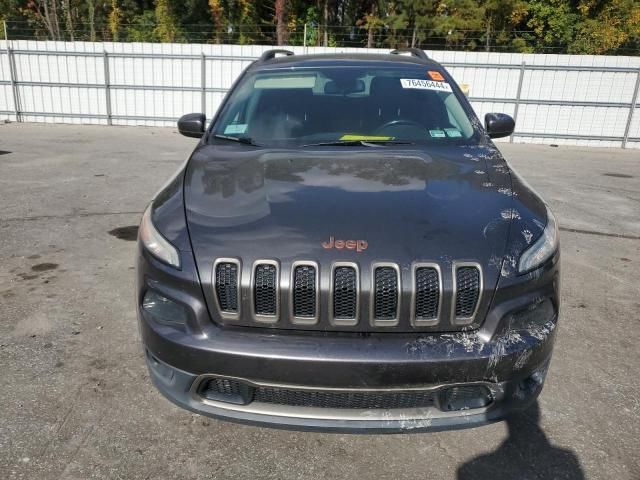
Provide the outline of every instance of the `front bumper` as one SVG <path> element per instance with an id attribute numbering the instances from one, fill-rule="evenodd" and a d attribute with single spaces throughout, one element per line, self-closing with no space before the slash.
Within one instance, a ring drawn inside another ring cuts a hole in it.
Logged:
<path id="1" fill-rule="evenodd" d="M 139 316 L 148 367 L 154 384 L 169 400 L 182 407 L 201 414 L 241 422 L 285 428 L 356 432 L 388 432 L 438 430 L 470 427 L 498 421 L 513 411 L 524 409 L 532 403 L 541 391 L 551 355 L 555 336 L 555 321 L 547 323 L 545 327 L 527 332 L 507 333 L 485 343 L 477 333 L 465 333 L 415 336 L 397 335 L 361 337 L 345 336 L 278 334 L 254 331 L 220 329 L 215 336 L 193 336 L 156 323 L 140 310 Z M 248 385 L 321 392 L 388 393 L 412 391 L 431 392 L 436 400 L 433 405 L 417 408 L 325 408 L 254 402 L 239 404 L 205 398 L 199 388 L 210 378 L 228 379 Z M 453 411 L 445 409 L 439 400 L 447 390 L 457 386 L 479 386 L 489 391 L 490 401 L 485 405 L 474 408 L 463 407 Z"/>
<path id="2" fill-rule="evenodd" d="M 142 250 L 139 255 L 137 309 L 141 335 L 152 380 L 161 392 L 175 404 L 200 414 L 236 421 L 284 428 L 358 432 L 387 432 L 437 430 L 471 427 L 500 420 L 511 412 L 529 407 L 541 391 L 553 349 L 558 313 L 559 284 L 558 255 L 540 269 L 526 275 L 503 278 L 492 299 L 492 306 L 480 329 L 468 332 L 434 333 L 359 333 L 283 330 L 242 327 L 220 327 L 211 321 L 202 297 L 202 289 L 190 255 L 184 255 L 182 271 L 165 267 Z M 212 400 L 201 395 L 200 384 L 209 378 L 221 378 L 258 388 L 276 388 L 294 391 L 318 392 L 318 396 L 331 396 L 335 391 L 343 396 L 414 391 L 433 394 L 434 402 L 427 406 L 394 404 L 394 408 L 325 408 L 298 403 L 250 401 L 242 404 Z M 153 320 L 141 307 L 147 290 L 153 290 L 185 307 L 189 313 L 186 324 L 179 328 Z M 443 408 L 442 396 L 449 389 L 461 386 L 480 387 L 489 392 L 490 401 L 482 406 L 454 409 Z"/>

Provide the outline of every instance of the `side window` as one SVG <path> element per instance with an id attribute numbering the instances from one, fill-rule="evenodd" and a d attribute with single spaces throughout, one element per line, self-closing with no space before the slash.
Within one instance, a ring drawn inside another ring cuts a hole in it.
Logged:
<path id="1" fill-rule="evenodd" d="M 473 128 L 466 113 L 457 99 L 454 94 L 448 94 L 444 101 L 450 121 L 458 130 L 460 130 L 465 138 L 469 138 L 473 136 L 474 132 Z"/>
<path id="2" fill-rule="evenodd" d="M 460 130 L 461 130 L 461 126 L 460 125 L 450 110 L 447 107 L 447 110 L 449 121 L 451 124 L 453 126 Z"/>
<path id="3" fill-rule="evenodd" d="M 239 135 L 244 134 L 247 128 L 247 110 L 248 98 L 233 105 L 232 109 L 228 113 L 226 117 L 231 120 L 226 123 L 223 133 L 225 135 Z"/>

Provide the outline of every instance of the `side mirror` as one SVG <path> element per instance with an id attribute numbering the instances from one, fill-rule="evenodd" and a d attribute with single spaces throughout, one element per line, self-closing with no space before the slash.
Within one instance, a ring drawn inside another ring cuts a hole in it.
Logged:
<path id="1" fill-rule="evenodd" d="M 487 113 L 485 116 L 485 128 L 490 138 L 499 138 L 508 136 L 512 134 L 515 127 L 515 122 L 513 118 L 507 114 L 497 113 Z"/>
<path id="2" fill-rule="evenodd" d="M 205 130 L 206 116 L 200 113 L 192 113 L 181 116 L 177 123 L 179 132 L 184 136 L 196 138 L 201 138 Z"/>

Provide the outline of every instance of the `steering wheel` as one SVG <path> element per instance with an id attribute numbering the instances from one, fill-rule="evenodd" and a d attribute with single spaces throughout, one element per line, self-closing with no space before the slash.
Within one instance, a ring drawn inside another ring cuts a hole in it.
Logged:
<path id="1" fill-rule="evenodd" d="M 403 119 L 396 119 L 387 122 L 380 126 L 375 130 L 375 133 L 379 133 L 384 130 L 390 127 L 403 126 L 409 126 L 418 128 L 421 130 L 426 130 L 426 128 L 421 124 L 415 121 Z"/>

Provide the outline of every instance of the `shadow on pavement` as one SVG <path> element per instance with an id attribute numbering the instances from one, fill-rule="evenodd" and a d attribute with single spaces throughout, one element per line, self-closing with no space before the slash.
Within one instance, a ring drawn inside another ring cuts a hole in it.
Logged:
<path id="1" fill-rule="evenodd" d="M 584 474 L 577 457 L 571 450 L 555 447 L 549 441 L 539 425 L 540 411 L 537 400 L 527 411 L 513 416 L 506 420 L 509 432 L 509 436 L 494 452 L 479 456 L 462 465 L 458 470 L 457 475 L 458 480 L 477 479 L 516 479 L 520 480 L 535 479 L 539 480 L 556 479 L 585 479 Z"/>

